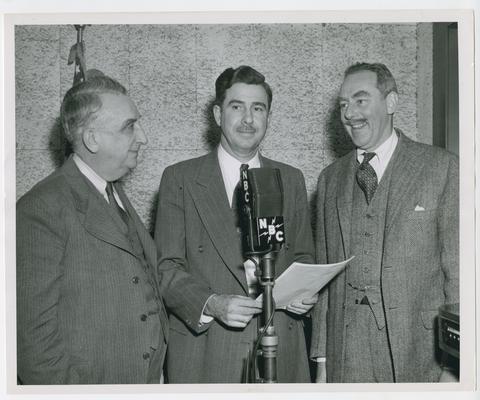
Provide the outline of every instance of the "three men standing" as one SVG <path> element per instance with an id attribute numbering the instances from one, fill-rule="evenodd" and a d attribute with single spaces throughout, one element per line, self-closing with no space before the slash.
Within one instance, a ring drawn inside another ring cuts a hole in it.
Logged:
<path id="1" fill-rule="evenodd" d="M 215 121 L 221 129 L 220 145 L 207 155 L 167 167 L 161 180 L 155 234 L 158 253 L 158 277 L 156 247 L 117 181 L 136 166 L 138 150 L 148 140 L 137 123 L 140 116 L 124 87 L 108 77 L 93 77 L 66 92 L 60 116 L 75 153 L 65 164 L 22 197 L 17 205 L 17 334 L 19 379 L 26 384 L 112 383 L 160 383 L 168 335 L 167 371 L 170 383 L 241 383 L 247 360 L 258 334 L 257 315 L 262 311 L 254 265 L 245 258 L 235 204 L 241 166 L 279 168 L 284 189 L 285 244 L 276 256 L 277 277 L 293 262 L 313 263 L 314 249 L 304 179 L 299 169 L 265 158 L 258 152 L 270 119 L 272 93 L 262 74 L 248 66 L 226 69 L 216 80 Z M 327 167 L 319 176 L 316 233 L 316 251 L 318 263 L 337 263 L 355 254 L 355 259 L 328 285 L 313 312 L 312 357 L 321 357 L 320 370 L 328 382 L 435 382 L 446 377 L 437 359 L 434 323 L 440 305 L 458 302 L 458 159 L 444 150 L 411 141 L 392 124 L 399 97 L 393 76 L 383 64 L 363 64 L 347 68 L 339 97 L 342 121 L 356 149 Z M 318 301 L 316 296 L 292 304 L 276 312 L 274 323 L 279 340 L 277 370 L 278 382 L 310 382 L 302 317 Z M 171 311 L 169 329 L 162 298 Z"/>
<path id="2" fill-rule="evenodd" d="M 284 215 L 287 242 L 277 256 L 276 271 L 279 275 L 294 261 L 313 263 L 313 246 L 309 214 L 303 175 L 298 169 L 263 157 L 258 149 L 266 133 L 270 116 L 272 93 L 263 76 L 251 67 L 241 66 L 235 69 L 229 68 L 217 78 L 214 117 L 222 132 L 219 147 L 205 156 L 179 163 L 167 168 L 164 172 L 160 186 L 155 237 L 160 255 L 159 274 L 166 304 L 172 312 L 169 350 L 167 358 L 168 375 L 170 383 L 241 383 L 247 355 L 252 350 L 258 329 L 255 316 L 261 312 L 261 304 L 254 300 L 256 281 L 254 269 L 243 255 L 241 231 L 237 226 L 234 193 L 239 180 L 241 163 L 248 164 L 250 168 L 267 167 L 280 169 L 284 190 Z M 316 301 L 316 297 L 292 304 L 284 311 L 276 311 L 274 323 L 279 340 L 277 364 L 279 382 L 310 382 L 306 348 L 301 315 L 309 310 Z"/>
<path id="3" fill-rule="evenodd" d="M 328 285 L 328 292 L 323 293 L 314 314 L 312 357 L 326 357 L 327 382 L 434 382 L 445 378 L 436 353 L 435 318 L 441 305 L 459 302 L 458 159 L 442 149 L 411 141 L 399 130 L 393 128 L 393 117 L 398 100 L 396 83 L 390 71 L 382 64 L 354 64 L 346 70 L 339 97 L 342 121 L 356 148 L 323 170 L 318 181 L 316 248 L 318 262 L 338 262 L 355 254 L 355 259 Z"/>

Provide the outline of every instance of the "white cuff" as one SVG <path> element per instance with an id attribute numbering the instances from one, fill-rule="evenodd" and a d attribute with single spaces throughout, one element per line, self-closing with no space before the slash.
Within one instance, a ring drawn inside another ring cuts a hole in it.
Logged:
<path id="1" fill-rule="evenodd" d="M 315 362 L 320 363 L 325 363 L 326 361 L 326 357 L 317 357 L 316 359 L 315 357 Z"/>
<path id="2" fill-rule="evenodd" d="M 198 325 L 199 326 L 203 326 L 203 325 L 211 322 L 212 320 L 213 322 L 214 317 L 210 316 L 208 316 L 204 314 L 205 308 L 208 302 L 215 294 L 213 294 L 209 296 L 209 297 L 206 301 L 202 309 L 202 311 Z"/>

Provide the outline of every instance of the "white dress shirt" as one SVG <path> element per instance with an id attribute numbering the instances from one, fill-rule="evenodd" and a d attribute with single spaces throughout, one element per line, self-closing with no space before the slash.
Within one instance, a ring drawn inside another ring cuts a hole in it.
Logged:
<path id="1" fill-rule="evenodd" d="M 73 160 L 80 171 L 94 186 L 104 198 L 109 204 L 108 196 L 106 191 L 107 181 L 101 177 L 87 164 L 75 153 L 73 156 Z M 113 185 L 114 196 L 119 206 L 124 210 L 125 209 L 121 200 L 114 186 Z"/>
<path id="2" fill-rule="evenodd" d="M 258 151 L 252 159 L 247 162 L 241 162 L 231 155 L 220 145 L 219 145 L 217 154 L 224 183 L 225 188 L 229 202 L 231 208 L 232 204 L 232 200 L 236 185 L 237 185 L 240 179 L 240 168 L 242 164 L 248 164 L 249 168 L 258 168 L 261 166 Z"/>

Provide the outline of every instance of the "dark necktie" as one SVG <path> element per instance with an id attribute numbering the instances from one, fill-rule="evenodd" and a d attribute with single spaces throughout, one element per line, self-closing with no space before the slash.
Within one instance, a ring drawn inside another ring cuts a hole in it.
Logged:
<path id="1" fill-rule="evenodd" d="M 115 211 L 120 216 L 127 226 L 129 221 L 128 220 L 129 218 L 126 212 L 120 207 L 115 198 L 113 188 L 113 183 L 111 182 L 107 182 L 106 191 L 110 205 Z"/>
<path id="2" fill-rule="evenodd" d="M 249 168 L 248 164 L 241 164 L 240 169 L 240 178 L 234 190 L 233 196 L 232 199 L 232 208 L 238 210 L 242 210 L 243 204 L 243 199 L 242 180 L 242 176 L 245 171 Z"/>
<path id="3" fill-rule="evenodd" d="M 242 187 L 242 174 L 247 171 L 249 167 L 248 164 L 241 164 L 240 169 L 240 179 L 235 188 L 232 201 L 233 209 L 236 214 L 237 220 L 237 226 L 245 231 L 247 228 L 247 216 L 244 210 L 245 201 L 244 198 L 244 193 Z M 250 261 L 245 261 L 244 264 L 249 297 L 254 298 L 258 297 L 258 280 L 255 274 L 255 265 Z M 242 240 L 246 240 L 246 235 L 242 234 Z M 246 248 L 250 247 L 244 242 L 243 247 Z"/>
<path id="4" fill-rule="evenodd" d="M 366 198 L 367 204 L 369 204 L 374 194 L 378 184 L 377 176 L 374 169 L 369 162 L 376 155 L 373 152 L 369 153 L 366 152 L 362 154 L 364 157 L 362 162 L 358 167 L 356 175 L 357 181 L 360 187 L 364 193 Z"/>

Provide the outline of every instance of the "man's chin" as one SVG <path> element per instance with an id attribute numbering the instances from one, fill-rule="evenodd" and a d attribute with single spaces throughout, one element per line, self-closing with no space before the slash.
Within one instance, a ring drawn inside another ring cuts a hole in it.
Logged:
<path id="1" fill-rule="evenodd" d="M 366 145 L 368 144 L 369 136 L 368 132 L 366 131 L 357 130 L 353 130 L 349 132 L 350 137 L 355 146 L 361 148 Z"/>

